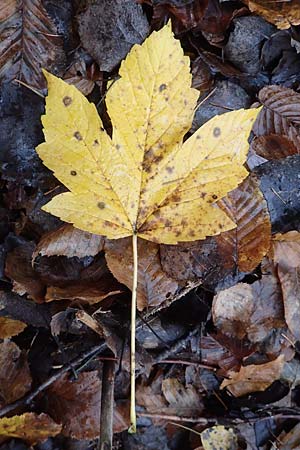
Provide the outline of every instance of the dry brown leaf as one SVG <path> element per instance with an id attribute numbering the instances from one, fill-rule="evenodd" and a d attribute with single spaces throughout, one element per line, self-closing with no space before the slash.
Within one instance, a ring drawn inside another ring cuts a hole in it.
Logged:
<path id="1" fill-rule="evenodd" d="M 101 382 L 99 378 L 98 371 L 81 372 L 76 380 L 72 381 L 66 375 L 53 384 L 48 391 L 48 399 L 49 405 L 48 410 L 52 417 L 63 424 L 62 433 L 66 436 L 78 439 L 96 439 L 99 435 L 101 391 Z M 114 432 L 117 433 L 122 431 L 128 427 L 129 421 L 125 414 L 125 408 L 128 414 L 128 404 L 126 408 L 121 404 L 119 409 L 118 404 L 114 409 Z"/>
<path id="2" fill-rule="evenodd" d="M 32 266 L 31 262 L 32 256 L 35 246 L 32 242 L 26 242 L 16 248 L 7 255 L 5 267 L 5 272 L 6 276 L 13 280 L 13 291 L 21 295 L 28 294 L 29 297 L 39 303 L 44 302 L 45 286 Z"/>
<path id="3" fill-rule="evenodd" d="M 173 409 L 174 413 L 180 417 L 181 416 L 191 417 L 200 415 L 204 408 L 204 406 L 198 392 L 194 386 L 184 386 L 175 378 L 168 378 L 162 381 L 162 391 L 169 405 L 169 408 Z"/>
<path id="4" fill-rule="evenodd" d="M 73 85 L 82 92 L 86 96 L 90 94 L 94 88 L 96 83 L 101 84 L 103 77 L 96 63 L 92 63 L 92 65 L 88 67 L 83 59 L 80 59 L 72 65 L 64 75 L 63 79 L 68 83 Z"/>
<path id="5" fill-rule="evenodd" d="M 138 270 L 137 306 L 139 310 L 143 310 L 146 306 L 150 307 L 157 306 L 170 299 L 174 296 L 179 289 L 179 284 L 164 272 L 161 265 L 159 249 L 159 245 L 139 238 L 138 243 L 138 256 L 139 254 Z M 122 283 L 131 289 L 133 272 L 133 260 L 131 239 L 126 238 L 119 240 L 107 240 L 105 246 L 105 255 L 108 266 L 115 277 Z"/>
<path id="6" fill-rule="evenodd" d="M 44 441 L 50 437 L 59 434 L 62 426 L 56 423 L 46 414 L 25 413 L 19 416 L 7 417 L 0 418 L 0 441 L 3 441 L 9 438 L 14 438 L 21 439 L 32 445 Z"/>
<path id="7" fill-rule="evenodd" d="M 212 314 L 214 323 L 220 332 L 226 335 L 240 340 L 246 338 L 253 343 L 258 343 L 267 337 L 273 329 L 285 326 L 282 296 L 280 286 L 277 279 L 271 275 L 264 275 L 262 279 L 257 281 L 252 284 L 240 283 L 230 288 L 220 291 L 214 298 L 212 308 Z"/>
<path id="8" fill-rule="evenodd" d="M 299 152 L 293 143 L 293 142 L 283 135 L 270 134 L 265 136 L 259 136 L 254 139 L 251 144 L 251 149 L 258 155 L 268 160 L 280 159 L 295 154 Z M 300 145 L 299 148 L 300 151 Z"/>
<path id="9" fill-rule="evenodd" d="M 300 331 L 299 327 L 300 319 L 300 233 L 296 231 L 291 231 L 287 233 L 275 235 L 272 240 L 272 250 L 274 261 L 277 265 L 277 271 L 281 286 L 284 304 L 285 318 L 287 325 L 294 336 L 298 341 L 300 338 Z"/>
<path id="10" fill-rule="evenodd" d="M 32 381 L 28 363 L 26 357 L 15 343 L 7 339 L 0 343 L 0 407 L 15 401 L 22 397 L 30 390 Z"/>
<path id="11" fill-rule="evenodd" d="M 280 1 L 268 0 L 243 0 L 245 4 L 249 7 L 250 11 L 261 16 L 266 20 L 271 23 L 275 25 L 280 29 L 287 29 L 291 27 L 291 25 L 300 25 L 300 14 L 299 1 L 297 0 Z"/>
<path id="12" fill-rule="evenodd" d="M 284 356 L 280 355 L 277 359 L 264 364 L 241 367 L 240 372 L 229 372 L 230 379 L 225 379 L 221 385 L 221 389 L 227 388 L 236 398 L 253 392 L 263 391 L 271 385 L 275 380 L 279 379 L 284 365 Z"/>
<path id="13" fill-rule="evenodd" d="M 18 320 L 11 319 L 7 317 L 0 317 L 0 339 L 3 339 L 11 337 L 17 335 L 23 331 L 27 326 L 28 325 L 23 322 Z"/>
<path id="14" fill-rule="evenodd" d="M 175 279 L 187 281 L 185 280 L 201 279 L 215 285 L 227 275 L 237 271 L 251 271 L 258 265 L 269 248 L 271 225 L 267 205 L 259 189 L 257 181 L 254 177 L 248 177 L 239 187 L 230 193 L 223 200 L 219 202 L 219 206 L 237 223 L 237 228 L 213 237 L 208 238 L 203 241 L 199 241 L 173 246 L 161 245 L 161 257 L 163 270 Z"/>
<path id="15" fill-rule="evenodd" d="M 98 253 L 103 250 L 104 240 L 102 236 L 97 235 L 74 228 L 71 224 L 66 224 L 61 227 L 44 235 L 39 242 L 32 256 L 33 262 L 38 255 L 45 256 L 62 256 L 83 258 L 87 256 L 94 256 Z"/>
<path id="16" fill-rule="evenodd" d="M 274 140 L 279 149 L 279 154 L 283 154 L 282 145 L 284 145 L 284 140 L 290 143 L 284 151 L 286 153 L 289 149 L 293 154 L 295 149 L 300 153 L 300 140 L 299 136 L 300 116 L 300 94 L 290 89 L 280 86 L 274 85 L 264 87 L 259 93 L 259 100 L 264 107 L 260 112 L 253 126 L 253 133 L 260 138 L 257 145 L 259 150 L 261 145 L 260 140 L 262 136 L 265 136 L 265 140 L 272 149 L 274 146 Z"/>

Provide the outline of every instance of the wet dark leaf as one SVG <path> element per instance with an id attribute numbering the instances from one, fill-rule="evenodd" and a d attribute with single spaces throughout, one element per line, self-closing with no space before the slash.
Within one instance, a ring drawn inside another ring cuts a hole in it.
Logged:
<path id="1" fill-rule="evenodd" d="M 0 20 L 1 24 L 0 39 L 0 79 L 10 81 L 17 79 L 22 81 L 35 88 L 41 89 L 46 86 L 41 70 L 43 68 L 53 71 L 57 71 L 58 67 L 64 65 L 63 41 L 57 29 L 40 0 L 2 0 L 0 8 Z"/>

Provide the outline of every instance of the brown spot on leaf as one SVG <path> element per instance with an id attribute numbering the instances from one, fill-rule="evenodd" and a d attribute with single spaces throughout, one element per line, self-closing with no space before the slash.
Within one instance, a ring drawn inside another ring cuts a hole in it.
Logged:
<path id="1" fill-rule="evenodd" d="M 70 173 L 72 176 L 76 176 L 77 174 L 78 173 L 74 170 L 71 170 Z"/>
<path id="2" fill-rule="evenodd" d="M 96 145 L 94 146 L 99 145 L 99 141 L 96 139 L 95 138 L 94 143 L 93 145 Z"/>
<path id="3" fill-rule="evenodd" d="M 167 165 L 166 170 L 169 174 L 173 173 L 174 169 L 174 167 L 168 166 Z"/>
<path id="4" fill-rule="evenodd" d="M 166 84 L 164 83 L 160 85 L 159 88 L 159 92 L 161 92 L 167 88 Z"/>
<path id="5" fill-rule="evenodd" d="M 74 132 L 73 136 L 79 141 L 83 140 L 82 139 L 82 137 L 79 131 L 75 131 L 77 132 Z"/>
<path id="6" fill-rule="evenodd" d="M 202 136 L 198 135 L 196 137 L 197 140 L 201 139 L 201 137 Z"/>
<path id="7" fill-rule="evenodd" d="M 194 230 L 190 230 L 188 234 L 189 237 L 195 237 L 195 231 Z"/>
<path id="8" fill-rule="evenodd" d="M 207 195 L 206 192 L 202 192 L 201 194 L 201 198 L 204 199 L 206 196 Z"/>
<path id="9" fill-rule="evenodd" d="M 213 136 L 215 137 L 219 137 L 221 134 L 221 129 L 219 127 L 215 127 L 213 130 Z"/>
<path id="10" fill-rule="evenodd" d="M 100 127 L 100 131 L 104 132 L 106 130 L 102 127 Z"/>
<path id="11" fill-rule="evenodd" d="M 116 149 L 119 150 L 120 149 L 120 145 L 118 144 L 116 144 Z"/>
<path id="12" fill-rule="evenodd" d="M 63 101 L 62 99 L 64 105 L 67 107 L 72 103 L 72 98 L 68 96 L 63 97 Z"/>
<path id="13" fill-rule="evenodd" d="M 218 197 L 216 194 L 213 194 L 212 197 L 212 199 L 216 200 Z"/>
<path id="14" fill-rule="evenodd" d="M 103 202 L 98 202 L 97 206 L 98 206 L 99 209 L 103 210 L 105 207 L 105 203 Z"/>

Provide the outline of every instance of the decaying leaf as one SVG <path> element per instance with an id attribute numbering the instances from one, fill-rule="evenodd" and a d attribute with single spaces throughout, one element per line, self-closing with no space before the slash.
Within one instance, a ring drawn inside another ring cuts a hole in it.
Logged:
<path id="1" fill-rule="evenodd" d="M 0 339 L 3 339 L 17 335 L 23 331 L 26 327 L 27 326 L 24 322 L 17 320 L 12 319 L 8 317 L 0 317 Z"/>
<path id="2" fill-rule="evenodd" d="M 159 245 L 151 242 L 140 239 L 138 242 L 138 256 L 139 254 L 138 268 L 137 306 L 140 311 L 147 307 L 151 307 L 160 305 L 165 301 L 174 297 L 180 287 L 177 281 L 168 276 L 162 269 L 160 260 Z M 133 272 L 133 257 L 130 239 L 123 239 L 118 241 L 107 241 L 105 245 L 105 255 L 108 266 L 111 271 L 118 280 L 131 289 Z"/>
<path id="3" fill-rule="evenodd" d="M 240 183 L 247 173 L 243 166 L 248 146 L 247 139 L 258 109 L 234 111 L 212 119 L 182 144 L 182 138 L 190 126 L 198 92 L 190 87 L 191 81 L 188 58 L 184 56 L 179 42 L 174 39 L 169 26 L 165 26 L 161 31 L 153 33 L 141 46 L 135 45 L 121 66 L 119 79 L 110 88 L 106 98 L 108 110 L 114 129 L 112 141 L 106 133 L 94 105 L 90 103 L 73 87 L 46 73 L 49 91 L 43 123 L 46 142 L 36 149 L 44 162 L 71 191 L 56 196 L 44 209 L 81 229 L 115 239 L 136 234 L 144 239 L 172 244 L 182 241 L 193 240 L 234 228 L 234 223 L 215 203 Z M 53 145 L 60 151 L 53 154 Z M 82 113 L 78 122 L 78 110 Z"/>
<path id="4" fill-rule="evenodd" d="M 269 0 L 243 0 L 244 2 L 249 8 L 253 13 L 260 15 L 266 20 L 274 24 L 280 29 L 288 29 L 292 25 L 300 25 L 300 11 L 299 4 L 298 0 L 279 1 Z"/>
<path id="5" fill-rule="evenodd" d="M 220 426 L 216 426 L 209 428 L 205 429 L 201 434 L 201 439 L 204 450 L 238 450 L 238 442 L 237 437 L 233 430 L 234 429 L 227 429 L 223 426 L 219 425 Z"/>
<path id="6" fill-rule="evenodd" d="M 290 330 L 298 341 L 300 338 L 300 331 L 299 327 L 300 317 L 300 233 L 296 231 L 291 231 L 287 233 L 275 235 L 272 240 L 272 250 L 274 261 L 277 265 L 278 276 L 281 284 L 284 305 L 285 319 Z"/>
<path id="7" fill-rule="evenodd" d="M 15 401 L 22 397 L 30 390 L 32 381 L 28 363 L 26 357 L 15 343 L 7 339 L 5 339 L 0 345 L 0 407 Z"/>
<path id="8" fill-rule="evenodd" d="M 57 435 L 61 430 L 61 425 L 55 423 L 48 415 L 41 413 L 43 414 L 38 415 L 34 413 L 25 413 L 19 416 L 8 417 L 0 418 L 0 440 L 4 440 L 10 438 L 17 438 L 25 441 L 32 445 L 45 440 L 49 437 Z"/>
<path id="9" fill-rule="evenodd" d="M 59 35 L 56 27 L 45 9 L 41 0 L 10 0 L 6 1 L 1 1 L 0 10 L 0 21 L 1 25 L 0 36 L 0 79 L 11 81 L 15 78 L 25 82 L 31 86 L 37 88 L 43 88 L 45 83 L 41 71 L 41 67 L 54 70 L 62 64 L 64 60 L 63 45 L 62 37 Z"/>
<path id="10" fill-rule="evenodd" d="M 44 234 L 42 238 L 39 242 L 32 256 L 33 263 L 37 255 L 46 256 L 66 256 L 69 258 L 74 257 L 83 258 L 87 256 L 94 256 L 98 253 L 103 250 L 104 242 L 104 238 L 75 228 L 71 224 L 66 224 L 56 230 Z"/>
<path id="11" fill-rule="evenodd" d="M 266 364 L 242 366 L 239 372 L 229 372 L 230 379 L 225 379 L 221 385 L 221 389 L 226 387 L 233 395 L 237 397 L 258 391 L 263 391 L 271 385 L 275 380 L 279 379 L 284 365 L 284 356 L 280 355 L 275 360 L 265 363 Z"/>
<path id="12" fill-rule="evenodd" d="M 78 375 L 78 380 L 70 381 L 67 375 L 61 378 L 50 387 L 48 391 L 48 401 L 49 403 L 48 410 L 52 417 L 63 424 L 62 433 L 67 436 L 78 439 L 94 439 L 99 436 L 101 389 L 101 382 L 98 375 L 98 371 L 82 372 Z M 114 413 L 114 432 L 120 432 L 128 427 L 128 418 L 122 414 L 123 408 L 119 410 L 116 406 Z"/>
<path id="13" fill-rule="evenodd" d="M 293 142 L 283 135 L 273 134 L 269 134 L 265 136 L 259 136 L 254 139 L 251 144 L 251 149 L 255 151 L 255 153 L 267 160 L 280 159 L 294 154 L 299 153 L 300 147 L 296 148 Z"/>
<path id="14" fill-rule="evenodd" d="M 75 62 L 68 70 L 64 75 L 63 79 L 68 83 L 73 85 L 85 95 L 90 94 L 94 88 L 96 84 L 101 86 L 101 84 L 103 77 L 96 63 L 94 63 L 89 66 L 88 67 L 86 63 L 83 58 Z"/>
<path id="15" fill-rule="evenodd" d="M 162 381 L 162 391 L 169 405 L 169 408 L 174 410 L 176 415 L 189 417 L 194 416 L 199 416 L 203 410 L 204 406 L 199 394 L 194 386 L 188 386 L 184 387 L 176 378 L 168 378 Z"/>
<path id="16" fill-rule="evenodd" d="M 257 281 L 252 284 L 240 283 L 230 288 L 220 291 L 214 298 L 212 308 L 213 321 L 218 330 L 222 333 L 239 340 L 246 338 L 252 343 L 256 343 L 260 342 L 264 339 L 276 328 L 285 326 L 281 289 L 277 279 L 270 274 L 262 277 L 262 279 Z"/>
<path id="17" fill-rule="evenodd" d="M 180 280 L 192 280 L 196 277 L 202 279 L 204 283 L 214 286 L 227 276 L 238 271 L 245 272 L 253 270 L 260 262 L 270 247 L 270 220 L 267 205 L 259 188 L 256 179 L 250 176 L 224 199 L 219 202 L 219 206 L 228 214 L 237 225 L 235 229 L 223 233 L 217 236 L 208 238 L 206 240 L 172 246 L 161 245 L 160 251 L 163 270 L 175 279 Z"/>
<path id="18" fill-rule="evenodd" d="M 260 112 L 253 127 L 253 132 L 258 138 L 258 143 L 253 145 L 259 149 L 265 142 L 271 149 L 275 147 L 274 151 L 284 156 L 289 151 L 293 154 L 296 150 L 299 154 L 300 148 L 299 128 L 300 124 L 300 95 L 294 91 L 283 87 L 274 85 L 265 87 L 259 92 L 259 99 L 264 107 Z M 283 146 L 283 139 L 289 142 L 288 147 L 284 151 L 279 149 Z M 259 154 L 263 153 L 260 150 Z"/>

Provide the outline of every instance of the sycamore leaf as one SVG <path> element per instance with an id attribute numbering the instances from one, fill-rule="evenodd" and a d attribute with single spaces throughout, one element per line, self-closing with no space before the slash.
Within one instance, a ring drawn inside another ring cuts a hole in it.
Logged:
<path id="1" fill-rule="evenodd" d="M 140 237 L 151 241 L 169 244 L 200 239 L 234 228 L 234 223 L 215 203 L 239 184 L 248 174 L 243 166 L 248 148 L 247 139 L 258 111 L 254 109 L 235 111 L 214 117 L 183 143 L 183 138 L 191 125 L 197 98 L 200 93 L 191 87 L 191 77 L 188 57 L 184 56 L 180 43 L 174 37 L 168 24 L 160 32 L 155 32 L 141 45 L 135 45 L 121 66 L 119 79 L 110 87 L 106 98 L 108 111 L 113 125 L 113 135 L 110 139 L 94 106 L 76 88 L 45 72 L 48 83 L 48 96 L 46 102 L 46 113 L 43 119 L 45 142 L 38 146 L 37 151 L 45 164 L 70 191 L 56 196 L 43 209 L 82 230 L 116 239 L 136 234 Z"/>

